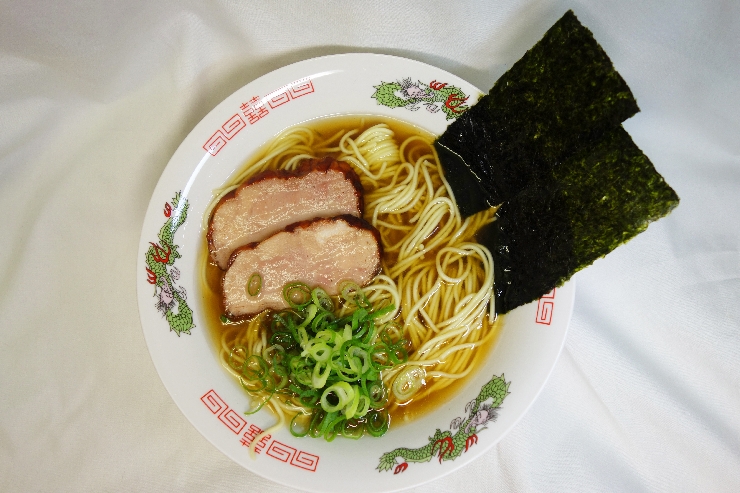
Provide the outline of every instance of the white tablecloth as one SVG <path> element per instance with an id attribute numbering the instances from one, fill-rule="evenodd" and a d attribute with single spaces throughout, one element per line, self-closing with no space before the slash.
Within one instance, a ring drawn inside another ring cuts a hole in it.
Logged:
<path id="1" fill-rule="evenodd" d="M 50 491 L 246 491 L 283 492 L 291 490 L 256 476 L 232 462 L 197 432 L 177 409 L 155 372 L 140 328 L 135 291 L 137 246 L 145 210 L 156 181 L 177 146 L 198 121 L 228 95 L 251 80 L 286 64 L 320 55 L 360 51 L 401 55 L 436 65 L 487 89 L 570 7 L 594 33 L 632 89 L 642 110 L 624 125 L 682 199 L 679 208 L 632 241 L 578 274 L 574 314 L 565 348 L 541 396 L 514 430 L 475 463 L 416 490 L 420 492 L 481 491 L 549 492 L 554 491 L 740 491 L 740 3 L 732 0 L 688 1 L 604 1 L 356 2 L 4 0 L 0 2 L 0 491 Z"/>

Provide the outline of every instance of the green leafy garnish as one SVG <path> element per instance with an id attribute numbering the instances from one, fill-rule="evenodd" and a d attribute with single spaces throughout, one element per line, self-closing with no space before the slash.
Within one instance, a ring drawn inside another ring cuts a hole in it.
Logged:
<path id="1" fill-rule="evenodd" d="M 305 283 L 296 282 L 285 285 L 283 292 L 284 298 L 291 308 L 273 314 L 269 320 L 271 332 L 270 344 L 260 355 L 250 354 L 244 346 L 233 347 L 228 364 L 239 373 L 242 387 L 251 394 L 268 395 L 253 412 L 257 410 L 275 394 L 281 394 L 297 401 L 310 412 L 309 426 L 300 428 L 300 414 L 291 420 L 290 431 L 296 436 L 322 437 L 329 441 L 340 435 L 358 439 L 365 431 L 374 436 L 382 435 L 388 429 L 389 417 L 383 408 L 387 401 L 387 391 L 381 378 L 382 371 L 407 361 L 409 342 L 402 337 L 402 328 L 394 322 L 381 325 L 375 324 L 377 319 L 395 310 L 393 305 L 374 309 L 360 288 L 355 283 L 345 283 L 342 287 L 342 297 L 356 309 L 340 318 L 334 311 L 334 302 L 322 288 L 311 289 Z"/>

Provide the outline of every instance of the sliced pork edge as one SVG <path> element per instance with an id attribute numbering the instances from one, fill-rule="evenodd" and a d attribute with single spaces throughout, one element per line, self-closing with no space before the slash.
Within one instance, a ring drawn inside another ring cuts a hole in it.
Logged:
<path id="1" fill-rule="evenodd" d="M 282 295 L 283 288 L 288 282 L 301 281 L 312 287 L 320 286 L 331 295 L 338 294 L 337 284 L 345 280 L 352 280 L 361 285 L 367 285 L 381 270 L 382 248 L 378 231 L 362 219 L 349 215 L 297 222 L 261 242 L 244 246 L 234 252 L 222 280 L 222 308 L 227 317 L 233 320 L 246 319 L 267 309 L 277 310 L 287 308 Z M 262 277 L 262 290 L 255 296 L 250 296 L 246 289 L 249 279 L 255 272 Z"/>
<path id="2" fill-rule="evenodd" d="M 361 217 L 364 208 L 363 189 L 358 176 L 349 164 L 327 157 L 320 159 L 308 159 L 303 161 L 295 171 L 269 170 L 258 174 L 221 198 L 214 208 L 208 222 L 207 240 L 210 257 L 222 270 L 226 268 L 230 255 L 238 248 L 247 244 L 264 239 L 293 223 L 318 217 L 331 217 L 344 214 L 349 214 Z"/>

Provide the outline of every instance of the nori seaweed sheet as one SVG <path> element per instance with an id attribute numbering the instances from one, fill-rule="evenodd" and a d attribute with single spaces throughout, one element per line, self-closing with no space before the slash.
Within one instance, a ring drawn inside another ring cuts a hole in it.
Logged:
<path id="1" fill-rule="evenodd" d="M 535 300 L 566 281 L 577 271 L 587 266 L 646 229 L 649 223 L 668 214 L 680 202 L 677 194 L 665 181 L 620 125 L 608 133 L 597 143 L 580 151 L 569 159 L 535 180 L 514 198 L 504 203 L 497 211 L 488 246 L 493 254 L 497 313 L 505 313 L 516 307 Z"/>
<path id="2" fill-rule="evenodd" d="M 475 213 L 492 207 L 499 204 L 489 202 L 485 191 L 481 189 L 479 184 L 480 180 L 467 166 L 460 156 L 444 146 L 439 144 L 439 142 L 435 142 L 435 146 L 441 163 L 443 166 L 445 178 L 454 194 L 456 203 L 463 217 L 466 217 Z"/>
<path id="3" fill-rule="evenodd" d="M 467 199 L 459 204 L 462 215 L 468 216 L 491 205 L 496 205 L 516 195 L 539 173 L 548 171 L 577 150 L 600 139 L 602 135 L 640 110 L 626 83 L 615 70 L 609 58 L 593 37 L 590 31 L 579 22 L 572 10 L 568 12 L 551 27 L 540 41 L 535 45 L 498 80 L 486 96 L 452 123 L 436 143 L 448 176 L 466 170 L 474 176 L 479 186 L 475 188 L 468 179 L 450 185 L 457 198 L 483 192 L 483 197 Z M 458 155 L 461 159 L 448 159 L 442 147 Z"/>

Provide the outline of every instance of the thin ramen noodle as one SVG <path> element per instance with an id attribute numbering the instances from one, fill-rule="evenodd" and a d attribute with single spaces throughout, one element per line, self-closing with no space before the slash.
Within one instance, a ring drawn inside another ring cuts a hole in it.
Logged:
<path id="1" fill-rule="evenodd" d="M 383 247 L 382 271 L 364 290 L 373 306 L 395 305 L 396 310 L 381 317 L 377 322 L 397 321 L 411 345 L 408 361 L 381 374 L 390 395 L 387 410 L 395 421 L 403 410 L 404 419 L 409 419 L 414 404 L 430 400 L 432 395 L 445 395 L 444 390 L 474 370 L 481 352 L 474 349 L 488 346 L 496 336 L 498 326 L 493 309 L 493 266 L 490 252 L 474 240 L 476 232 L 494 220 L 494 210 L 487 210 L 463 220 L 457 208 L 453 194 L 444 178 L 432 141 L 433 137 L 394 121 L 366 124 L 366 118 L 344 117 L 340 120 L 290 128 L 274 139 L 263 151 L 260 158 L 249 163 L 215 194 L 211 208 L 227 193 L 252 176 L 268 169 L 294 170 L 302 160 L 329 155 L 350 164 L 360 177 L 365 193 L 365 219 L 379 230 Z M 249 354 L 260 354 L 270 343 L 264 312 L 245 323 L 221 323 L 215 318 L 219 357 L 224 367 L 236 377 L 241 378 L 229 363 L 234 347 L 244 347 Z M 276 395 L 259 395 L 257 406 L 266 405 L 277 416 L 278 422 L 263 434 L 291 422 L 292 417 L 303 410 L 298 400 Z M 211 312 L 217 315 L 220 269 L 209 263 L 207 251 L 203 256 L 203 285 L 211 289 Z M 404 389 L 392 386 L 402 371 L 421 382 L 407 397 Z M 327 133 L 325 128 L 351 124 L 351 129 Z M 204 230 L 210 215 L 210 208 L 204 216 Z"/>

